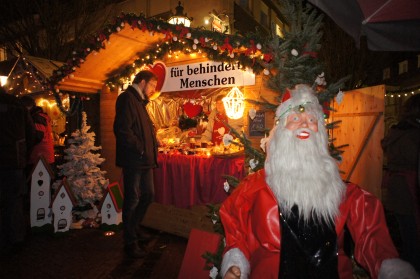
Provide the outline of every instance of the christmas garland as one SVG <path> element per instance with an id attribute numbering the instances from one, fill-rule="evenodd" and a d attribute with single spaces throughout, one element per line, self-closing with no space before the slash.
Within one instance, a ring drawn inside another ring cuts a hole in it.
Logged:
<path id="1" fill-rule="evenodd" d="M 240 61 L 241 65 L 251 68 L 255 73 L 259 73 L 266 68 L 267 63 L 271 63 L 273 56 L 271 50 L 260 35 L 254 33 L 243 36 L 225 34 L 197 28 L 190 28 L 179 25 L 173 25 L 159 19 L 151 18 L 147 18 L 142 14 L 138 15 L 130 13 L 122 13 L 120 16 L 116 17 L 113 23 L 109 24 L 85 43 L 80 49 L 73 51 L 72 56 L 63 66 L 54 71 L 50 79 L 51 87 L 55 87 L 64 77 L 68 76 L 84 63 L 85 59 L 90 53 L 104 49 L 112 34 L 120 31 L 124 28 L 138 29 L 153 36 L 156 32 L 164 35 L 161 43 L 157 46 L 152 47 L 143 52 L 138 54 L 139 58 L 135 60 L 133 64 L 122 69 L 119 74 L 113 76 L 106 80 L 106 84 L 110 87 L 121 85 L 131 76 L 139 66 L 144 65 L 151 64 L 157 59 L 162 59 L 164 55 L 177 51 L 181 51 L 184 53 L 201 52 L 206 54 L 209 59 L 216 61 Z"/>

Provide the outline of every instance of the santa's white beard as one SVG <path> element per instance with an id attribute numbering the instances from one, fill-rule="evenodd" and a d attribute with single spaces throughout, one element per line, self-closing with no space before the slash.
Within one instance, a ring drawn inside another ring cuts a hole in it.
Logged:
<path id="1" fill-rule="evenodd" d="M 339 206 L 341 202 L 345 188 L 345 186 L 340 176 L 336 162 L 329 154 L 327 144 L 327 134 L 323 126 L 319 124 L 319 131 L 316 133 L 308 129 L 300 129 L 296 131 L 291 131 L 281 127 L 272 130 L 268 143 L 267 158 L 265 163 L 266 181 L 276 197 L 282 213 L 287 217 L 291 212 L 292 205 L 297 205 L 299 210 L 299 215 L 306 223 L 310 220 L 317 222 L 325 221 L 332 224 L 339 213 Z M 303 130 L 310 133 L 310 137 L 305 140 L 298 139 L 295 135 Z"/>

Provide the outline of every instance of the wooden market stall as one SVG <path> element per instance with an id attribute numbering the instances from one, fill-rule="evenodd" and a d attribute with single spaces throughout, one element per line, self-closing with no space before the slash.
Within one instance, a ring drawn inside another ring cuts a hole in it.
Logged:
<path id="1" fill-rule="evenodd" d="M 121 170 L 115 166 L 115 139 L 113 131 L 113 123 L 115 115 L 115 102 L 125 83 L 131 80 L 131 75 L 144 66 L 153 67 L 154 62 L 158 61 L 166 66 L 167 72 L 155 72 L 160 80 L 168 80 L 169 70 L 190 65 L 213 63 L 237 63 L 236 58 L 240 59 L 242 66 L 261 65 L 255 62 L 256 58 L 260 59 L 263 54 L 261 50 L 253 40 L 199 29 L 188 29 L 178 26 L 173 26 L 161 21 L 128 18 L 119 18 L 112 28 L 99 32 L 96 39 L 91 42 L 83 49 L 75 51 L 73 59 L 56 72 L 56 94 L 65 91 L 99 95 L 99 106 L 100 130 L 99 143 L 102 147 L 100 156 L 106 159 L 101 166 L 110 182 L 121 181 Z M 159 162 L 163 167 L 157 170 L 165 173 L 165 177 L 175 173 L 174 169 L 179 167 L 178 163 L 188 164 L 184 167 L 198 170 L 193 175 L 184 170 L 184 178 L 190 175 L 192 179 L 183 179 L 186 185 L 175 185 L 184 189 L 183 199 L 173 199 L 175 177 L 164 179 L 160 173 L 154 176 L 160 179 L 157 184 L 168 189 L 156 189 L 156 200 L 161 203 L 150 207 L 144 221 L 146 226 L 187 237 L 192 227 L 208 230 L 212 229 L 211 220 L 205 216 L 208 209 L 188 210 L 198 204 L 215 203 L 220 202 L 228 196 L 223 187 L 223 175 L 225 171 L 240 178 L 245 175 L 245 165 L 244 158 L 192 158 L 187 155 L 178 155 L 176 159 L 160 154 Z M 207 110 L 211 110 L 211 100 L 217 94 L 228 92 L 233 86 L 238 86 L 246 98 L 257 100 L 261 97 L 273 102 L 276 94 L 265 87 L 264 74 L 251 74 L 252 82 L 247 85 L 241 82 L 223 86 L 217 86 L 174 91 L 170 87 L 166 92 L 162 90 L 161 95 L 147 107 L 162 107 L 165 102 L 158 103 L 158 98 L 169 100 L 180 99 L 205 101 Z M 258 107 L 254 107 L 258 112 L 257 121 L 250 122 L 248 115 L 249 104 L 247 104 L 244 113 L 242 128 L 258 148 L 262 134 L 256 130 L 273 127 L 273 112 L 265 112 Z M 189 46 L 183 46 L 188 37 Z M 207 180 L 199 178 L 207 176 Z M 189 52 L 195 48 L 199 50 Z M 174 204 L 178 210 L 173 209 Z"/>
<path id="2" fill-rule="evenodd" d="M 215 45 L 221 47 L 226 44 L 225 37 L 232 41 L 237 40 L 239 37 L 212 32 L 190 29 L 186 30 L 177 30 L 169 35 L 171 28 L 179 28 L 170 26 L 165 22 L 153 22 L 153 24 L 161 24 L 161 28 L 156 27 L 150 32 L 150 23 L 137 23 L 135 28 L 118 24 L 115 30 L 106 36 L 102 34 L 98 34 L 98 39 L 104 40 L 100 44 L 101 48 L 95 50 L 89 47 L 83 50 L 83 54 L 76 53 L 82 57 L 73 59 L 74 64 L 63 68 L 57 75 L 57 91 L 69 91 L 100 95 L 100 135 L 99 142 L 102 147 L 102 155 L 106 160 L 101 167 L 107 171 L 107 177 L 112 181 L 120 180 L 121 170 L 115 166 L 115 138 L 113 132 L 113 122 L 115 114 L 115 102 L 122 85 L 109 84 L 109 79 L 122 73 L 133 64 L 138 64 L 138 60 L 160 50 L 161 48 L 187 37 L 197 36 L 197 45 L 202 49 L 209 49 L 214 52 Z M 272 102 L 275 94 L 263 86 L 265 75 L 261 74 L 256 75 L 252 74 L 254 78 L 252 84 L 243 86 L 243 83 L 236 83 L 229 86 L 193 88 L 185 90 L 161 92 L 160 98 L 174 99 L 175 97 L 179 98 L 203 100 L 210 104 L 213 97 L 221 92 L 227 92 L 234 86 L 238 86 L 246 98 L 257 100 L 262 97 Z M 167 69 L 200 63 L 214 63 L 207 52 L 192 52 L 188 54 L 170 49 L 158 60 L 165 65 Z M 263 53 L 255 46 L 247 48 L 241 44 L 236 48 L 229 44 L 231 52 L 226 50 L 227 63 L 234 63 L 232 58 L 241 54 L 241 62 L 246 61 L 252 64 L 252 60 Z M 273 116 L 271 112 L 264 113 L 260 110 L 258 119 L 260 123 L 257 127 L 270 129 L 273 122 Z M 247 116 L 248 104 L 245 108 L 243 125 L 243 129 L 249 136 L 249 120 Z M 262 135 L 254 131 L 249 138 L 258 146 Z M 206 44 L 204 36 L 212 37 L 211 43 Z M 150 63 L 145 63 L 136 68 L 138 69 L 147 65 L 153 67 Z M 160 79 L 169 80 L 162 75 Z M 175 36 L 181 37 L 175 40 Z M 199 32 L 196 36 L 194 32 Z"/>

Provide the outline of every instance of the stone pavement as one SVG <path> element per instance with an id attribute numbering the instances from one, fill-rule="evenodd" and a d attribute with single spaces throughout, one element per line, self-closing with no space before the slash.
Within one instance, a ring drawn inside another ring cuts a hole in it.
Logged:
<path id="1" fill-rule="evenodd" d="M 136 260 L 127 258 L 123 252 L 123 246 L 122 231 L 117 232 L 112 236 L 105 236 L 102 229 L 82 229 L 78 230 L 71 230 L 67 233 L 59 236 L 49 233 L 32 233 L 21 247 L 6 255 L 2 255 L 0 259 L 0 278 L 44 278 L 80 278 L 87 279 L 114 278 L 177 279 L 187 244 L 187 239 L 161 232 L 155 232 L 153 240 L 148 243 L 146 248 L 149 253 L 144 259 Z"/>
<path id="2" fill-rule="evenodd" d="M 105 236 L 103 230 L 90 228 L 71 230 L 65 234 L 58 235 L 51 233 L 30 233 L 24 244 L 5 256 L 0 250 L 0 278 L 17 279 L 25 278 L 42 279 L 55 278 L 68 279 L 120 279 L 138 278 L 143 279 L 177 279 L 182 263 L 188 240 L 185 238 L 159 231 L 154 231 L 154 237 L 146 246 L 148 254 L 144 259 L 134 260 L 126 257 L 123 251 L 123 244 L 122 231 L 118 231 L 112 236 Z M 388 225 L 395 244 L 399 248 L 401 243 L 398 233 L 398 228 L 392 215 L 387 214 Z M 355 267 L 353 279 L 367 279 L 368 277 L 364 271 Z"/>

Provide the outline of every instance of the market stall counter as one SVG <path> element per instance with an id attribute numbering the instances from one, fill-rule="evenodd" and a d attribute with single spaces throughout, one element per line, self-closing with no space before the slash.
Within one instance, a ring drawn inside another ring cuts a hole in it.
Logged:
<path id="1" fill-rule="evenodd" d="M 220 203 L 226 199 L 228 195 L 224 189 L 224 183 L 226 180 L 222 175 L 227 175 L 234 176 L 241 180 L 245 175 L 244 162 L 244 158 L 243 154 L 238 156 L 228 156 L 222 157 L 203 154 L 163 153 L 159 153 L 158 158 L 159 168 L 154 170 L 155 190 L 155 198 L 156 202 L 167 205 L 173 205 L 180 208 L 188 208 L 194 205 L 215 204 Z"/>

